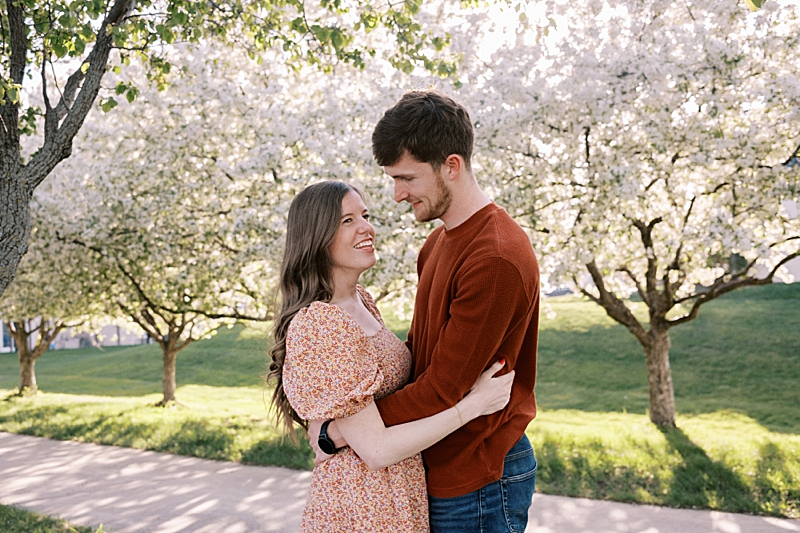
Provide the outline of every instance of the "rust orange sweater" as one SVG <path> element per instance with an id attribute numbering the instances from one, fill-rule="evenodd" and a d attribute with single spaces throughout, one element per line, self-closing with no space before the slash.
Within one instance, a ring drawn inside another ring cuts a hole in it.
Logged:
<path id="1" fill-rule="evenodd" d="M 453 497 L 466 494 L 497 480 L 502 476 L 504 457 L 537 413 L 534 394 L 539 316 L 539 268 L 528 237 L 503 209 L 490 203 L 460 225 L 446 232 L 443 226 L 434 230 L 425 242 L 418 259 L 419 282 L 408 342 L 413 358 L 412 382 L 399 391 L 376 402 L 386 426 L 396 425 L 432 415 L 452 406 L 465 395 L 483 371 L 498 359 L 505 358 L 508 363 L 502 373 L 513 368 L 516 372 L 509 405 L 500 412 L 474 420 L 422 453 L 428 473 L 428 492 L 435 497 Z"/>

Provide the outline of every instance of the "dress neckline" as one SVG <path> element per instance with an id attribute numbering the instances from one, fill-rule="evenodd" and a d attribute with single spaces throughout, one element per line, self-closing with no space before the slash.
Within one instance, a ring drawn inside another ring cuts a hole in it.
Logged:
<path id="1" fill-rule="evenodd" d="M 348 311 L 339 305 L 321 301 L 313 302 L 320 304 L 333 307 L 337 309 L 351 322 L 359 329 L 365 338 L 372 339 L 376 338 L 386 327 L 380 317 L 376 315 L 364 299 L 363 295 L 358 290 L 358 295 L 360 300 L 371 316 L 375 318 L 379 325 L 378 329 L 373 335 L 368 335 L 364 329 Z"/>

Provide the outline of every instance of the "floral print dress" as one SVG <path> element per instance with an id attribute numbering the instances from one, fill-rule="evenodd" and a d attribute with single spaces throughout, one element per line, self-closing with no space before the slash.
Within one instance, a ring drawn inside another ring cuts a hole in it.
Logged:
<path id="1" fill-rule="evenodd" d="M 296 313 L 287 331 L 283 383 L 288 400 L 297 413 L 306 420 L 348 417 L 360 411 L 374 400 L 394 392 L 406 383 L 410 375 L 411 357 L 403 342 L 385 327 L 373 300 L 367 291 L 358 286 L 359 294 L 369 310 L 381 324 L 381 329 L 373 336 L 366 336 L 361 328 L 345 310 L 335 305 L 317 301 Z M 345 447 L 325 462 L 315 467 L 300 531 L 311 533 L 356 533 L 361 532 L 416 533 L 429 531 L 427 494 L 424 469 L 420 453 L 379 471 L 370 470 L 351 448 Z"/>

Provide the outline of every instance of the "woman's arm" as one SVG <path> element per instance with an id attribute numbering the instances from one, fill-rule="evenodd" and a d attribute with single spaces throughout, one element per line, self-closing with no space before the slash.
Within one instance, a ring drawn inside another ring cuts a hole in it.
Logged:
<path id="1" fill-rule="evenodd" d="M 499 377 L 492 377 L 504 366 L 504 361 L 498 361 L 482 374 L 471 391 L 455 406 L 432 416 L 396 426 L 386 427 L 374 402 L 352 416 L 335 420 L 339 431 L 350 446 L 371 469 L 376 470 L 392 465 L 429 447 L 473 419 L 500 410 L 508 403 L 514 375 L 513 371 Z"/>

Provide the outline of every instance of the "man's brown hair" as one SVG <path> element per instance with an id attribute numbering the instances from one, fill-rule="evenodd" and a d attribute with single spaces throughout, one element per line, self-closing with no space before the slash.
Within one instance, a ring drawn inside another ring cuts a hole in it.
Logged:
<path id="1" fill-rule="evenodd" d="M 386 111 L 375 127 L 372 136 L 373 154 L 379 166 L 390 166 L 396 163 L 406 151 L 418 161 L 431 164 L 436 170 L 444 164 L 447 157 L 453 154 L 459 155 L 464 159 L 466 168 L 470 169 L 474 138 L 474 129 L 467 110 L 451 98 L 435 90 L 415 90 L 405 93 L 395 106 Z"/>

